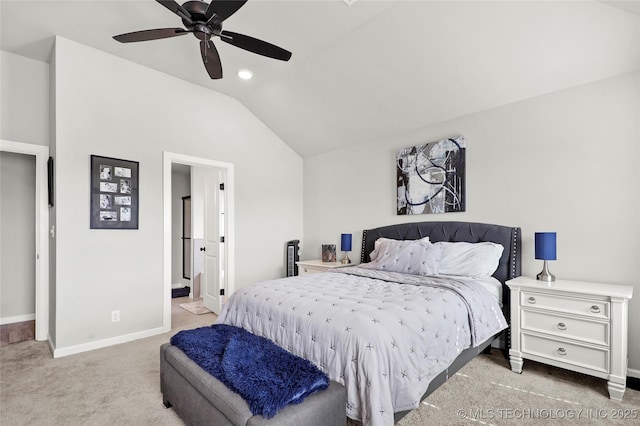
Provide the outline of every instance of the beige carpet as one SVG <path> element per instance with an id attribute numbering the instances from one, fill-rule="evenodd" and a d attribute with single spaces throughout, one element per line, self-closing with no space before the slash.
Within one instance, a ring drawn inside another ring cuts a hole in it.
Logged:
<path id="1" fill-rule="evenodd" d="M 159 381 L 159 347 L 179 331 L 213 324 L 216 318 L 214 314 L 194 315 L 179 307 L 180 303 L 190 301 L 188 297 L 172 299 L 172 332 L 127 343 L 56 359 L 52 359 L 47 342 L 28 341 L 0 347 L 0 426 L 18 426 L 29 425 L 40 426 L 165 425 L 184 425 L 174 411 L 163 407 Z"/>
<path id="2" fill-rule="evenodd" d="M 44 425 L 183 425 L 172 409 L 164 409 L 159 388 L 159 347 L 180 329 L 209 325 L 215 321 L 215 315 L 192 315 L 175 304 L 172 319 L 175 328 L 167 334 L 52 360 L 46 343 L 31 341 L 0 347 L 0 426 Z M 622 415 L 633 416 L 633 410 L 640 409 L 640 391 L 627 389 L 623 402 L 612 401 L 607 397 L 606 381 L 525 360 L 523 375 L 512 373 L 501 352 L 495 351 L 490 355 L 481 355 L 473 360 L 398 424 L 402 426 L 446 425 L 517 425 L 526 424 L 565 425 L 582 424 L 593 425 L 608 424 L 633 425 L 640 424 L 640 413 L 635 412 L 636 419 L 619 420 L 612 417 Z M 350 420 L 349 425 L 359 424 Z"/>
<path id="3" fill-rule="evenodd" d="M 208 308 L 204 307 L 203 303 L 200 299 L 199 301 L 188 303 L 184 303 L 179 305 L 181 308 L 186 310 L 190 312 L 195 315 L 200 315 L 212 313 Z"/>
<path id="4" fill-rule="evenodd" d="M 622 403 L 609 399 L 605 380 L 525 360 L 522 374 L 513 373 L 501 351 L 494 350 L 491 355 L 481 355 L 473 360 L 440 388 L 423 402 L 419 410 L 415 410 L 400 421 L 398 425 L 470 425 L 475 424 L 506 425 L 546 424 L 550 426 L 588 424 L 586 425 L 617 424 L 630 426 L 640 424 L 640 391 L 627 389 Z M 621 415 L 628 418 L 620 419 Z"/>

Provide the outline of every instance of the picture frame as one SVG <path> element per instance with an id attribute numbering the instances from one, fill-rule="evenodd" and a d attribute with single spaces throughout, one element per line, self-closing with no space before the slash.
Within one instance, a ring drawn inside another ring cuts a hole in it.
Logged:
<path id="1" fill-rule="evenodd" d="M 139 162 L 95 155 L 91 155 L 90 165 L 91 175 L 90 208 L 90 229 L 138 229 L 139 207 Z"/>
<path id="2" fill-rule="evenodd" d="M 334 244 L 322 244 L 322 262 L 336 262 L 336 245 Z"/>
<path id="3" fill-rule="evenodd" d="M 396 159 L 397 215 L 433 214 L 459 212 L 464 212 L 466 208 L 466 139 L 461 135 L 403 149 L 397 151 Z"/>

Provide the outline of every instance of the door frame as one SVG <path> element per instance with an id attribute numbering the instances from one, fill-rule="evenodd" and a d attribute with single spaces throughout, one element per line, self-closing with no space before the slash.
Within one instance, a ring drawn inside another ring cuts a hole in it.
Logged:
<path id="1" fill-rule="evenodd" d="M 36 156 L 36 173 L 35 194 L 36 198 L 35 227 L 35 326 L 35 339 L 39 341 L 49 340 L 49 241 L 48 237 L 49 227 L 48 183 L 47 162 L 49 155 L 49 147 L 47 146 L 4 140 L 0 140 L 0 151 Z"/>
<path id="2" fill-rule="evenodd" d="M 225 190 L 223 193 L 225 205 L 225 243 L 223 248 L 224 252 L 224 280 L 225 292 L 232 294 L 235 288 L 235 276 L 234 243 L 235 239 L 234 230 L 234 168 L 233 164 L 204 158 L 163 151 L 163 200 L 164 222 L 164 237 L 163 286 L 163 328 L 167 331 L 171 331 L 171 238 L 172 234 L 171 211 L 172 200 L 171 195 L 171 164 L 178 164 L 223 170 L 226 176 Z"/>

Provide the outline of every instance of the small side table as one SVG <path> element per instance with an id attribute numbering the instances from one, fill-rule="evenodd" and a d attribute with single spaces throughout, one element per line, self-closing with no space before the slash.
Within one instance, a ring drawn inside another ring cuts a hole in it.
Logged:
<path id="1" fill-rule="evenodd" d="M 339 261 L 333 262 L 324 262 L 321 260 L 307 260 L 295 262 L 298 266 L 298 271 L 299 275 L 304 275 L 308 274 L 315 273 L 325 272 L 331 269 L 349 266 L 353 266 L 353 263 L 347 264 L 343 264 Z"/>
<path id="2" fill-rule="evenodd" d="M 610 399 L 621 400 L 624 396 L 627 371 L 628 317 L 628 301 L 632 298 L 633 286 L 559 280 L 549 283 L 522 276 L 505 282 L 511 290 L 511 339 L 510 360 L 512 372 L 521 373 L 524 358 L 602 378 L 607 379 Z"/>

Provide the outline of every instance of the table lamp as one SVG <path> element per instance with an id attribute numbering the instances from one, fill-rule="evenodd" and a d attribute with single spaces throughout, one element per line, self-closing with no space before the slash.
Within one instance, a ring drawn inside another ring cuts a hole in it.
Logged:
<path id="1" fill-rule="evenodd" d="M 341 262 L 343 264 L 349 264 L 352 262 L 351 261 L 348 256 L 348 252 L 352 250 L 352 234 L 341 234 L 341 249 L 344 253 L 344 257 Z"/>
<path id="2" fill-rule="evenodd" d="M 536 277 L 537 280 L 549 282 L 555 281 L 555 276 L 548 271 L 548 260 L 556 260 L 556 232 L 535 232 L 535 259 L 544 260 L 543 269 Z"/>

